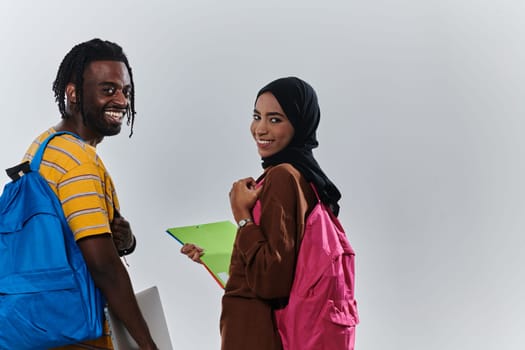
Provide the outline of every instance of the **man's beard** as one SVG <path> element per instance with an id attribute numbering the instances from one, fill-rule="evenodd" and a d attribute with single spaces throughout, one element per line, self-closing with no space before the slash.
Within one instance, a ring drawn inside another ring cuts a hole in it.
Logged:
<path id="1" fill-rule="evenodd" d="M 98 134 L 102 136 L 113 136 L 119 134 L 121 130 L 121 124 L 112 124 L 108 122 L 105 118 L 103 111 L 97 113 L 85 112 L 83 118 L 84 124 Z"/>

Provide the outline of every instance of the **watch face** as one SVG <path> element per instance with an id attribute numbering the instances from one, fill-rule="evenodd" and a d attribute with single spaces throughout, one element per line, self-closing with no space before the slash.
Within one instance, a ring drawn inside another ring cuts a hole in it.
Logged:
<path id="1" fill-rule="evenodd" d="M 238 226 L 241 227 L 243 227 L 249 222 L 251 221 L 248 219 L 242 219 L 238 222 Z"/>

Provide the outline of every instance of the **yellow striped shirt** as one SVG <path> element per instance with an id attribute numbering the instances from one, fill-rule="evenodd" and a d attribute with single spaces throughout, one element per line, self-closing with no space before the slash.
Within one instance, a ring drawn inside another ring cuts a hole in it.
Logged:
<path id="1" fill-rule="evenodd" d="M 76 240 L 90 236 L 107 233 L 111 233 L 110 224 L 114 216 L 114 209 L 119 210 L 119 204 L 112 180 L 103 163 L 96 153 L 96 148 L 68 134 L 55 137 L 49 143 L 44 153 L 40 167 L 40 173 L 47 181 L 52 189 L 57 195 L 62 205 L 67 220 Z M 46 137 L 55 132 L 55 128 L 50 128 L 35 139 L 24 156 L 24 160 L 31 161 L 40 144 Z"/>

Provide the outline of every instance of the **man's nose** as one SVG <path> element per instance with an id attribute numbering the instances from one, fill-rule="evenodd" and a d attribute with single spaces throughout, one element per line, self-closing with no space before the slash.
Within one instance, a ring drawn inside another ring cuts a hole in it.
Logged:
<path id="1" fill-rule="evenodd" d="M 122 107 L 126 107 L 128 104 L 128 98 L 125 93 L 121 90 L 117 90 L 115 93 L 113 101 L 118 104 L 118 105 Z"/>

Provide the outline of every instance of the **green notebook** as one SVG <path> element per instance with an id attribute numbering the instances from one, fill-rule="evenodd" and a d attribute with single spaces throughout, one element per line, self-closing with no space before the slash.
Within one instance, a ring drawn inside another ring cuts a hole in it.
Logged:
<path id="1" fill-rule="evenodd" d="M 182 244 L 188 243 L 192 243 L 204 249 L 204 255 L 200 258 L 206 268 L 223 289 L 229 277 L 229 268 L 233 246 L 237 230 L 237 226 L 229 221 L 220 221 L 222 222 L 209 223 L 197 225 L 170 228 L 166 231 Z"/>

